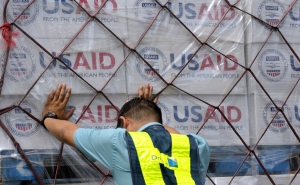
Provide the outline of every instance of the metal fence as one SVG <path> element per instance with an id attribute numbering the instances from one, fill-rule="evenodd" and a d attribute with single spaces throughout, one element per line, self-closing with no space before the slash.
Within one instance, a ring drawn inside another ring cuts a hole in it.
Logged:
<path id="1" fill-rule="evenodd" d="M 76 107 L 75 115 L 71 118 L 73 122 L 86 127 L 110 128 L 116 126 L 116 116 L 122 103 L 136 95 L 138 86 L 148 82 L 154 85 L 155 95 L 160 97 L 158 104 L 162 110 L 164 117 L 164 123 L 173 127 L 182 133 L 195 133 L 205 138 L 211 147 L 212 154 L 206 184 L 297 184 L 299 149 L 299 139 L 300 118 L 298 112 L 299 97 L 298 88 L 300 66 L 298 53 L 299 39 L 299 1 L 267 0 L 200 0 L 196 2 L 191 0 L 122 0 L 63 0 L 44 1 L 3 0 L 2 18 L 1 59 L 0 97 L 1 131 L 0 143 L 2 184 L 19 183 L 55 184 L 60 183 L 113 184 L 110 173 L 100 164 L 90 162 L 78 151 L 59 143 L 39 126 L 41 109 L 50 91 L 59 83 L 65 83 L 73 89 L 69 107 Z M 18 169 L 9 173 L 10 168 Z"/>

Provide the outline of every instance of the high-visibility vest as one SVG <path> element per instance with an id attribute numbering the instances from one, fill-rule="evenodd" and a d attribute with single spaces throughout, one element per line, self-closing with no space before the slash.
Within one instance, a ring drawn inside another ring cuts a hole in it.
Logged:
<path id="1" fill-rule="evenodd" d="M 176 134 L 171 134 L 159 125 L 153 130 L 149 132 L 130 132 L 126 133 L 128 150 L 130 159 L 131 171 L 133 182 L 134 185 L 197 185 L 202 185 L 202 180 L 200 168 L 200 164 L 198 148 L 193 137 L 192 136 Z"/>

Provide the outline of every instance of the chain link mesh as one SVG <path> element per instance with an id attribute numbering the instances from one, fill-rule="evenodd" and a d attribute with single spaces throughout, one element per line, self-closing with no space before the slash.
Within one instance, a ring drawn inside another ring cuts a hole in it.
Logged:
<path id="1" fill-rule="evenodd" d="M 22 183 L 52 184 L 61 183 L 74 184 L 79 183 L 114 184 L 110 173 L 100 164 L 90 162 L 78 151 L 59 143 L 40 128 L 38 132 L 47 135 L 39 140 L 50 140 L 51 147 L 41 150 L 41 146 L 31 148 L 26 146 L 29 135 L 24 132 L 40 125 L 39 106 L 35 107 L 30 100 L 42 105 L 50 91 L 59 83 L 67 83 L 73 90 L 70 107 L 74 106 L 81 107 L 71 119 L 75 123 L 93 127 L 106 128 L 116 126 L 116 120 L 110 117 L 111 111 L 118 112 L 121 104 L 134 95 L 138 86 L 146 82 L 151 82 L 155 90 L 155 96 L 160 96 L 159 104 L 165 114 L 164 123 L 172 126 L 183 133 L 192 132 L 203 136 L 211 146 L 212 155 L 206 184 L 276 184 L 281 182 L 279 174 L 289 174 L 282 184 L 297 184 L 299 145 L 298 117 L 298 107 L 299 57 L 297 53 L 299 41 L 297 26 L 299 5 L 298 1 L 253 0 L 180 1 L 164 0 L 126 1 L 105 0 L 99 1 L 77 0 L 69 1 L 3 1 L 2 24 L 9 22 L 11 31 L 18 32 L 19 36 L 7 36 L 17 43 L 14 48 L 2 38 L 1 56 L 2 68 L 0 86 L 1 93 L 0 126 L 6 139 L 2 139 L 2 144 L 13 145 L 15 149 L 0 145 L 1 156 L 11 157 L 21 155 L 16 159 L 23 159 L 35 178 L 21 180 Z M 27 126 L 9 120 L 22 119 L 26 119 Z M 165 105 L 167 101 L 175 118 L 170 118 L 170 111 Z M 270 166 L 285 165 L 278 171 Z M 10 166 L 2 162 L 2 172 Z M 2 173 L 2 183 L 7 183 Z M 41 160 L 45 168 L 40 170 Z M 18 131 L 11 127 L 15 123 Z M 84 124 L 88 119 L 90 124 Z M 288 136 L 284 134 L 289 129 Z M 43 146 L 49 143 L 41 142 Z"/>

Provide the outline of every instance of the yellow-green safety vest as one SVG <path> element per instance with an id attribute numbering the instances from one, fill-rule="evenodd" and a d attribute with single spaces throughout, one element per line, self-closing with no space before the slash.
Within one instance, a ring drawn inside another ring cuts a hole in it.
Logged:
<path id="1" fill-rule="evenodd" d="M 161 153 L 159 149 L 155 147 L 153 143 L 151 138 L 147 132 L 129 132 L 136 150 L 137 157 L 140 165 L 142 175 L 144 179 L 146 185 L 165 185 L 165 183 L 161 169 L 161 165 L 162 166 L 174 172 L 174 177 L 175 175 L 177 185 L 195 185 L 201 184 L 200 179 L 197 184 L 196 183 L 191 174 L 190 142 L 188 135 L 174 134 L 170 134 L 171 138 L 171 148 L 172 156 L 166 155 L 165 153 Z"/>

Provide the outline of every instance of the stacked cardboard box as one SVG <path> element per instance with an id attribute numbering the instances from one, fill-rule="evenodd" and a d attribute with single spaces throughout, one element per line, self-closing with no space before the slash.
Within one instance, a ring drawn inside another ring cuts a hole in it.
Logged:
<path id="1" fill-rule="evenodd" d="M 248 152 L 244 145 L 254 146 L 270 123 L 270 126 L 260 141 L 258 145 L 291 145 L 300 143 L 290 127 L 294 127 L 295 133 L 299 134 L 298 95 L 298 88 L 290 94 L 299 77 L 300 65 L 295 55 L 300 42 L 298 35 L 298 19 L 299 1 L 288 13 L 278 27 L 295 52 L 291 50 L 277 31 L 272 32 L 270 27 L 237 9 L 231 7 L 223 0 L 206 0 L 196 1 L 189 0 L 159 1 L 166 4 L 166 8 L 162 8 L 156 1 L 136 0 L 119 1 L 109 0 L 101 11 L 95 14 L 103 1 L 86 0 L 77 2 L 71 1 L 34 1 L 15 23 L 22 30 L 13 29 L 21 34 L 14 39 L 18 45 L 7 54 L 3 38 L 0 38 L 0 62 L 2 67 L 7 57 L 8 61 L 5 71 L 4 83 L 0 98 L 0 109 L 21 102 L 20 106 L 0 116 L 1 120 L 24 150 L 37 150 L 36 155 L 45 160 L 43 152 L 49 150 L 59 153 L 60 143 L 42 128 L 28 113 L 41 120 L 41 112 L 49 93 L 60 83 L 65 83 L 72 88 L 72 95 L 67 108 L 75 107 L 76 111 L 70 120 L 82 126 L 101 129 L 114 128 L 117 122 L 117 113 L 125 101 L 137 95 L 138 86 L 149 83 L 154 87 L 154 94 L 163 90 L 159 97 L 158 106 L 162 109 L 164 123 L 184 134 L 195 133 L 205 138 L 213 149 L 211 160 L 215 171 L 210 173 L 211 176 L 233 175 Z M 274 0 L 252 0 L 239 2 L 236 6 L 257 17 L 271 26 L 277 25 L 292 1 Z M 257 161 L 251 156 L 242 167 L 233 183 L 240 184 L 244 182 L 257 185 L 263 177 L 252 175 L 261 173 Z M 14 161 L 14 144 L 7 136 L 3 129 L 0 129 L 0 151 L 2 164 L 8 164 L 5 158 Z M 10 1 L 7 10 L 7 21 L 12 22 L 30 1 Z M 212 180 L 217 184 L 228 184 L 231 178 L 227 177 L 216 178 Z M 257 153 L 264 164 L 267 153 L 259 148 Z M 82 165 L 87 164 L 78 153 L 67 150 L 74 157 L 80 159 Z M 282 104 L 285 117 L 280 113 L 275 116 L 277 110 L 274 104 L 281 108 Z M 77 178 L 81 182 L 89 182 L 83 174 Z M 19 181 L 35 178 L 30 174 Z M 1 176 L 8 168 L 0 166 Z M 3 18 L 3 9 L 0 7 L 0 23 Z M 254 76 L 245 70 L 248 66 L 252 70 Z M 71 163 L 67 165 L 74 169 L 79 166 Z M 264 43 L 270 33 L 270 39 Z M 90 19 L 89 14 L 96 17 Z M 291 150 L 289 155 L 296 151 Z M 67 183 L 78 183 L 74 181 Z"/>
<path id="2" fill-rule="evenodd" d="M 279 0 L 269 1 L 260 1 L 254 0 L 252 1 L 247 1 L 246 11 L 260 19 L 260 20 L 250 16 L 246 16 L 244 20 L 246 26 L 245 37 L 245 42 L 246 64 L 253 73 L 248 73 L 248 87 L 250 111 L 250 117 L 251 133 L 250 139 L 252 147 L 258 145 L 256 153 L 269 174 L 280 174 L 293 173 L 294 170 L 293 165 L 299 165 L 292 158 L 298 155 L 298 152 L 290 149 L 294 145 L 299 145 L 299 141 L 295 135 L 299 135 L 298 122 L 298 87 L 297 83 L 298 79 L 297 69 L 299 65 L 296 56 L 299 41 L 296 35 L 298 34 L 296 13 L 299 8 L 299 1 L 292 7 L 292 1 L 283 1 Z M 262 169 L 259 165 L 259 173 L 264 174 Z M 278 30 L 271 28 L 276 26 Z M 267 147 L 272 152 L 268 152 Z M 291 6 L 292 8 L 288 11 Z"/>
<path id="3" fill-rule="evenodd" d="M 180 20 L 179 22 L 171 13 L 164 9 L 159 12 L 159 5 L 154 3 L 145 8 L 142 6 L 143 2 L 137 3 L 130 1 L 128 9 L 132 9 L 130 16 L 138 15 L 137 19 L 129 19 L 129 40 L 132 42 L 136 41 L 136 32 L 140 36 L 145 29 L 145 23 L 149 26 L 150 22 L 146 18 L 157 16 L 157 18 L 147 32 L 136 49 L 139 54 L 131 54 L 127 59 L 126 64 L 128 91 L 129 94 L 136 94 L 138 86 L 142 84 L 149 83 L 154 86 L 154 93 L 157 93 L 167 86 L 167 83 L 171 83 L 180 89 L 169 87 L 164 91 L 160 98 L 159 102 L 165 104 L 170 115 L 165 118 L 166 123 L 184 133 L 196 133 L 208 117 L 208 123 L 204 125 L 202 136 L 207 139 L 209 144 L 213 146 L 234 145 L 241 144 L 240 140 L 234 134 L 219 113 L 208 114 L 213 113 L 211 105 L 216 106 L 221 105 L 220 108 L 229 119 L 236 120 L 233 126 L 243 127 L 241 134 L 249 145 L 249 130 L 247 110 L 247 93 L 246 78 L 242 78 L 244 70 L 241 66 L 245 66 L 243 26 L 242 15 L 236 10 L 231 9 L 225 4 L 218 1 L 210 1 L 192 2 L 187 0 L 182 2 L 174 1 L 167 3 L 168 7 Z M 226 16 L 220 24 L 212 34 L 213 29 L 218 23 L 222 16 Z M 152 14 L 147 16 L 143 13 L 144 9 L 152 12 Z M 222 101 L 233 87 L 229 97 Z M 196 96 L 198 100 L 184 93 L 184 92 Z M 206 40 L 209 46 L 200 44 Z M 195 34 L 196 38 L 189 33 L 189 31 Z M 199 100 L 201 100 L 209 103 L 207 105 Z M 185 27 L 182 26 L 180 22 L 184 23 Z M 218 128 L 224 127 L 223 131 Z M 210 46 L 217 50 L 210 49 Z M 212 137 L 217 134 L 219 137 Z M 190 16 L 192 11 L 194 16 Z"/>
<path id="4" fill-rule="evenodd" d="M 252 144 L 256 143 L 266 128 L 268 124 L 272 121 L 271 125 L 263 139 L 259 144 L 266 145 L 295 144 L 300 143 L 294 141 L 292 132 L 288 125 L 289 121 L 297 133 L 297 114 L 296 110 L 298 97 L 297 92 L 298 69 L 299 65 L 296 56 L 299 41 L 295 34 L 297 34 L 296 27 L 291 26 L 297 24 L 297 20 L 294 15 L 299 5 L 298 1 L 295 5 L 286 15 L 280 23 L 280 21 L 292 2 L 288 1 L 248 1 L 248 12 L 260 18 L 264 23 L 253 18 L 244 20 L 247 25 L 246 34 L 246 55 L 247 63 L 254 75 L 248 73 L 248 82 L 249 97 L 254 108 L 251 117 L 253 118 L 251 122 L 254 125 L 253 130 Z M 284 105 L 283 110 L 287 118 L 282 120 L 283 116 L 280 112 L 276 115 L 277 110 L 276 106 L 280 108 Z M 277 26 L 284 37 L 276 30 L 272 30 L 270 26 Z M 283 37 L 286 39 L 290 46 L 288 46 Z M 281 123 L 276 126 L 276 122 Z M 295 89 L 292 93 L 293 87 Z M 277 128 L 271 129 L 275 126 Z M 269 39 L 266 38 L 270 35 Z"/>
<path id="5" fill-rule="evenodd" d="M 157 3 L 148 2 L 147 7 L 144 1 L 128 1 L 129 17 L 129 43 L 134 47 L 141 36 L 140 43 L 136 48 L 137 54 L 130 54 L 126 62 L 128 93 L 134 96 L 139 85 L 149 83 L 154 86 L 154 94 L 164 90 L 160 96 L 158 104 L 163 112 L 164 123 L 176 129 L 181 133 L 196 133 L 205 138 L 210 146 L 221 147 L 229 147 L 223 155 L 212 155 L 211 161 L 218 161 L 230 153 L 242 154 L 230 147 L 237 146 L 244 147 L 244 143 L 250 145 L 249 134 L 249 126 L 246 76 L 243 76 L 245 71 L 244 36 L 243 12 L 231 8 L 223 1 L 196 1 L 185 0 L 183 1 L 171 1 L 166 4 L 172 13 L 165 9 L 161 9 Z M 220 171 L 215 170 L 213 176 L 221 175 Z M 154 17 L 156 18 L 152 25 L 150 20 Z M 214 110 L 214 106 L 219 107 L 220 111 Z M 247 151 L 243 150 L 242 155 L 246 156 Z M 143 34 L 146 28 L 150 28 L 147 33 Z M 177 87 L 169 86 L 164 89 L 169 83 Z M 226 119 L 231 122 L 231 126 L 227 123 Z M 250 165 L 246 170 L 252 170 Z M 225 118 L 220 113 L 224 114 Z"/>
<path id="6" fill-rule="evenodd" d="M 124 48 L 120 41 L 126 39 L 128 35 L 126 17 L 122 15 L 125 10 L 125 1 L 119 2 L 111 1 L 85 26 L 86 22 L 89 18 L 88 14 L 84 11 L 73 1 L 36 1 L 24 12 L 15 23 L 21 30 L 14 28 L 19 34 L 14 40 L 18 46 L 11 49 L 7 57 L 5 42 L 1 36 L 1 67 L 8 57 L 5 73 L 4 83 L 1 95 L 0 109 L 15 105 L 20 106 L 0 116 L 2 122 L 27 155 L 35 170 L 45 184 L 53 184 L 56 167 L 62 145 L 33 118 L 40 120 L 43 107 L 50 92 L 60 83 L 65 83 L 72 88 L 72 95 L 67 108 L 77 108 L 71 120 L 83 127 L 100 128 L 111 128 L 116 126 L 117 112 L 126 100 L 126 87 L 125 68 L 122 62 L 124 58 Z M 0 132 L 0 174 L 2 184 L 38 183 L 36 178 L 25 161 L 15 148 L 15 144 L 1 127 Z M 70 147 L 64 146 L 62 156 L 61 166 L 57 182 L 67 184 L 100 182 L 104 178 L 79 152 L 73 151 Z M 7 10 L 7 19 L 10 23 L 27 6 L 30 1 L 10 1 Z M 102 3 L 90 1 L 86 3 L 78 3 L 91 14 L 95 13 Z M 118 40 L 111 33 L 98 23 L 97 19 L 101 20 L 104 25 L 117 34 Z M 106 97 L 101 94 L 96 95 L 98 90 L 104 92 Z M 100 166 L 101 170 L 105 172 L 108 170 Z M 1 4 L 1 19 L 3 12 Z M 109 179 L 108 184 L 114 184 Z M 74 41 L 70 42 L 75 37 Z"/>

